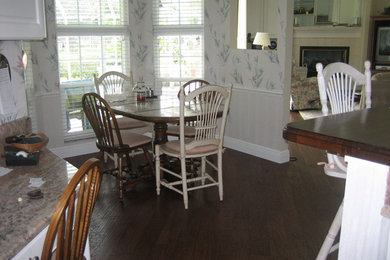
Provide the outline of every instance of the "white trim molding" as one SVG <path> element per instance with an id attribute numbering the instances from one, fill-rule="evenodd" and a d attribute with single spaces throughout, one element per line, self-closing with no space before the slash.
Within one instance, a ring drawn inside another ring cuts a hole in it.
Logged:
<path id="1" fill-rule="evenodd" d="M 225 136 L 224 141 L 224 146 L 228 148 L 252 155 L 261 158 L 274 162 L 279 163 L 284 163 L 289 161 L 289 150 L 280 151 L 268 148 L 263 146 L 250 143 L 237 139 Z M 95 142 L 95 140 L 93 140 L 83 143 L 77 143 L 61 147 L 51 148 L 50 150 L 58 156 L 62 158 L 65 158 L 98 152 Z"/>
<path id="2" fill-rule="evenodd" d="M 330 26 L 310 26 L 298 27 L 294 27 L 294 38 L 360 38 L 362 31 L 361 27 L 354 27 L 338 26 L 334 26 L 328 25 Z"/>
<path id="3" fill-rule="evenodd" d="M 251 143 L 246 142 L 241 140 L 225 136 L 224 139 L 224 146 L 228 148 L 242 152 L 280 164 L 288 162 L 290 157 L 290 154 L 288 149 L 280 151 L 259 145 Z"/>

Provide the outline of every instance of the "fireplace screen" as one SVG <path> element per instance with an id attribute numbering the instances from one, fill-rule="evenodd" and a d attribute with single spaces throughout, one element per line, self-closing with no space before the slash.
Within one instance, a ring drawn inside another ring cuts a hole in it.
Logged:
<path id="1" fill-rule="evenodd" d="M 300 46 L 300 66 L 306 66 L 308 69 L 307 77 L 312 77 L 317 75 L 316 66 L 317 63 L 320 62 L 322 63 L 324 67 L 330 63 L 337 62 L 341 62 L 348 63 L 349 59 L 349 47 L 322 47 L 304 46 Z"/>

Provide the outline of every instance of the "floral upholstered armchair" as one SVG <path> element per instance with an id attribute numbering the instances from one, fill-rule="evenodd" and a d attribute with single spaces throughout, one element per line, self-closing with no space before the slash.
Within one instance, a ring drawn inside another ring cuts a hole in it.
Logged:
<path id="1" fill-rule="evenodd" d="M 318 88 L 317 77 L 313 77 L 307 78 L 307 67 L 301 67 L 296 65 L 294 60 L 293 62 L 292 69 L 291 89 L 290 90 L 291 94 L 290 99 L 290 110 L 297 110 L 316 109 L 320 109 L 321 107 L 319 96 L 319 92 Z"/>

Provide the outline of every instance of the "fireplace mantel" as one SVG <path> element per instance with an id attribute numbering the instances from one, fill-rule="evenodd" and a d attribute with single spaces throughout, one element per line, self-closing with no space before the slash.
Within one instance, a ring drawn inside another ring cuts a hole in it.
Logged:
<path id="1" fill-rule="evenodd" d="M 329 25 L 324 25 L 322 26 L 312 26 L 298 27 L 294 27 L 294 38 L 360 38 L 361 36 L 362 28 L 360 27 L 333 26 Z"/>

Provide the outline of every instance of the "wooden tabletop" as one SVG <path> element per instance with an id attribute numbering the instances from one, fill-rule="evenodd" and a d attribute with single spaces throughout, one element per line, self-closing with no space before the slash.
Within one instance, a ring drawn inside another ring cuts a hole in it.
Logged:
<path id="1" fill-rule="evenodd" d="M 157 123 L 174 123 L 179 121 L 180 114 L 179 107 L 179 100 L 176 94 L 171 96 L 159 96 L 152 98 L 148 98 L 144 101 L 137 101 L 135 97 L 131 97 L 123 101 L 114 102 L 110 102 L 110 105 L 114 113 L 124 116 L 133 118 L 145 121 Z"/>
<path id="2" fill-rule="evenodd" d="M 283 132 L 283 136 L 286 140 L 326 150 L 331 153 L 335 153 L 341 155 L 347 155 L 380 163 L 390 165 L 390 106 L 382 106 L 378 107 L 334 115 L 326 116 L 308 120 L 297 121 L 287 124 Z"/>
<path id="3" fill-rule="evenodd" d="M 116 102 L 109 102 L 111 107 L 115 114 L 133 118 L 140 120 L 145 121 L 156 123 L 178 123 L 180 119 L 180 103 L 179 98 L 175 95 L 166 95 L 162 96 L 158 96 L 154 98 L 148 98 L 144 101 L 137 101 L 135 97 L 131 97 L 125 100 Z M 192 121 L 196 120 L 196 116 L 199 115 L 199 108 L 196 104 L 190 103 L 192 104 L 185 105 L 185 121 Z M 222 109 L 218 114 L 218 116 L 222 116 Z"/>

